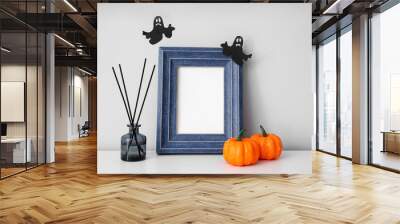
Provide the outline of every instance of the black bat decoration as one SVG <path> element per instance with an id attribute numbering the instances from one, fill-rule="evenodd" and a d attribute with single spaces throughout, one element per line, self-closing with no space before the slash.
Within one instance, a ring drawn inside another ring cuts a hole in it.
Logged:
<path id="1" fill-rule="evenodd" d="M 172 31 L 175 30 L 175 27 L 171 26 L 171 24 L 170 23 L 168 27 L 164 27 L 164 25 L 162 17 L 158 16 L 157 15 L 154 19 L 153 24 L 153 30 L 149 32 L 147 32 L 143 31 L 143 35 L 147 38 L 145 39 L 150 39 L 149 41 L 152 45 L 156 44 L 162 40 L 163 36 L 163 33 L 167 38 L 171 38 L 172 36 Z"/>
<path id="2" fill-rule="evenodd" d="M 240 65 L 244 64 L 243 63 L 243 60 L 247 60 L 246 61 L 250 58 L 251 58 L 252 54 L 246 55 L 243 51 L 243 38 L 240 36 L 236 36 L 232 45 L 233 46 L 228 46 L 227 42 L 225 40 L 225 43 L 221 44 L 221 46 L 223 49 L 223 54 L 227 56 L 230 56 L 233 60 L 235 62 Z"/>

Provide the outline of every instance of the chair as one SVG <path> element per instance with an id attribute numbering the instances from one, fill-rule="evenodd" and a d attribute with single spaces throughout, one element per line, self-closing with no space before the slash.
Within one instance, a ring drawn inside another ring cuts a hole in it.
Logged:
<path id="1" fill-rule="evenodd" d="M 78 125 L 79 137 L 79 138 L 83 137 L 87 137 L 89 134 L 90 124 L 89 126 L 89 121 L 85 121 L 85 122 L 80 128 L 80 125 Z"/>

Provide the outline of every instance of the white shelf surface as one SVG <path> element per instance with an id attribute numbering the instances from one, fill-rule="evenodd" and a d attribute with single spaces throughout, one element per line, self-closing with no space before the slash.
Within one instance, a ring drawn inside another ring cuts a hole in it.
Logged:
<path id="1" fill-rule="evenodd" d="M 311 151 L 284 151 L 279 160 L 269 161 L 261 160 L 256 164 L 251 166 L 239 167 L 232 166 L 226 163 L 221 155 L 157 155 L 155 151 L 148 151 L 146 160 L 135 162 L 125 162 L 120 159 L 120 151 L 97 151 L 97 173 L 100 174 L 213 174 L 217 175 L 224 174 L 312 174 L 312 160 Z"/>

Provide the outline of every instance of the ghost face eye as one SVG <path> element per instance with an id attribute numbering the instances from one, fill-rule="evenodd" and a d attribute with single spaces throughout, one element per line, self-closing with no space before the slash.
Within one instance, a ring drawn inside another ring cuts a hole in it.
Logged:
<path id="1" fill-rule="evenodd" d="M 243 39 L 240 37 L 236 37 L 234 41 L 234 46 L 239 47 L 241 47 L 243 42 Z"/>
<path id="2" fill-rule="evenodd" d="M 161 17 L 157 16 L 154 20 L 154 26 L 163 26 L 163 22 Z"/>

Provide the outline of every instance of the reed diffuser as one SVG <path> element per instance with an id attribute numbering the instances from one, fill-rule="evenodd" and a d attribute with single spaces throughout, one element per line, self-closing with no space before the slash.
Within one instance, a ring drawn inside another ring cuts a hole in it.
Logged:
<path id="1" fill-rule="evenodd" d="M 121 65 L 119 63 L 119 69 L 122 82 L 122 89 L 114 67 L 112 67 L 112 70 L 121 95 L 128 119 L 129 123 L 127 126 L 129 128 L 129 132 L 121 137 L 121 160 L 126 161 L 140 161 L 146 159 L 146 136 L 140 133 L 139 129 L 141 126 L 139 122 L 147 96 L 150 85 L 153 77 L 154 71 L 156 66 L 154 64 L 152 71 L 149 81 L 148 81 L 146 90 L 140 108 L 137 118 L 136 117 L 136 113 L 138 108 L 139 102 L 145 70 L 146 64 L 146 57 L 143 65 L 142 72 L 138 92 L 136 98 L 135 106 L 133 114 L 131 108 L 124 77 Z"/>

